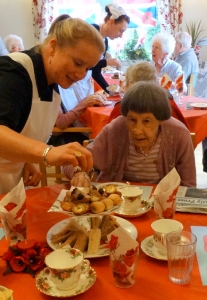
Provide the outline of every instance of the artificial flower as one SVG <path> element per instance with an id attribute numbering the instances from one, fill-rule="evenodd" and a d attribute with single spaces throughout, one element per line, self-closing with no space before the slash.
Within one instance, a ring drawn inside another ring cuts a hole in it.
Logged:
<path id="1" fill-rule="evenodd" d="M 35 276 L 35 272 L 40 269 L 44 266 L 44 260 L 46 256 L 50 251 L 47 247 L 45 247 L 41 244 L 40 243 L 33 240 L 29 240 L 31 241 L 26 241 L 20 242 L 14 245 L 13 245 L 3 254 L 2 259 L 5 260 L 7 264 L 7 268 L 3 275 L 13 272 L 19 273 L 20 272 L 30 273 L 33 277 Z"/>

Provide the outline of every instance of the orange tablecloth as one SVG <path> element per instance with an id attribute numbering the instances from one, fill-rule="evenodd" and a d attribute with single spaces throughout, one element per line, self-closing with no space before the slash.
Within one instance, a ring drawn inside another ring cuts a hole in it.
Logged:
<path id="1" fill-rule="evenodd" d="M 180 109 L 188 125 L 189 125 L 190 131 L 195 133 L 196 135 L 195 141 L 196 145 L 200 143 L 207 135 L 207 110 L 199 110 L 193 109 L 187 110 L 183 107 L 185 102 L 204 102 L 205 100 L 200 98 L 189 96 L 184 96 L 182 100 L 183 104 Z M 94 139 L 97 135 L 108 122 L 109 117 L 114 105 L 109 106 L 101 107 L 88 107 L 85 111 L 81 116 L 80 119 L 83 124 L 88 127 L 92 127 L 92 136 Z M 109 98 L 111 99 L 117 101 L 118 97 Z"/>
<path id="2" fill-rule="evenodd" d="M 168 300 L 173 300 L 179 297 L 183 300 L 202 300 L 206 299 L 207 287 L 202 285 L 196 257 L 195 258 L 191 282 L 183 286 L 176 285 L 170 282 L 168 278 L 167 262 L 154 259 L 147 256 L 140 250 L 139 260 L 137 272 L 137 280 L 136 285 L 128 289 L 120 289 L 114 286 L 112 275 L 109 265 L 109 261 L 108 257 L 90 259 L 91 265 L 97 273 L 97 280 L 93 286 L 86 292 L 76 297 L 77 300 L 89 300 L 93 299 L 120 300 L 144 300 L 148 299 L 159 300 L 163 299 Z M 67 187 L 63 185 L 32 189 L 27 191 L 28 225 L 28 238 L 32 238 L 45 243 L 47 232 L 52 226 L 66 217 L 66 215 L 60 213 L 48 212 L 47 211 L 58 195 L 61 189 Z M 38 291 L 35 285 L 35 279 L 28 274 L 16 274 L 12 273 L 2 277 L 2 274 L 5 269 L 5 263 L 0 257 L 0 285 L 6 286 L 14 290 L 14 300 L 30 300 L 52 299 L 51 297 L 45 295 Z M 148 213 L 140 217 L 129 219 L 136 227 L 138 231 L 138 241 L 140 242 L 147 237 L 153 234 L 150 225 L 155 219 L 154 212 L 152 208 Z M 185 230 L 190 230 L 190 225 L 199 226 L 207 226 L 207 219 L 206 215 L 179 213 L 175 213 L 175 219 L 183 223 Z M 0 240 L 0 256 L 3 254 L 7 247 L 6 239 Z M 53 299 L 59 299 L 55 297 Z"/>

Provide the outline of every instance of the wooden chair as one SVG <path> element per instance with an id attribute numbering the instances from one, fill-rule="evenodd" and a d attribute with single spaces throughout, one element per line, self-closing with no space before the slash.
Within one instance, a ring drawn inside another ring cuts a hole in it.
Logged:
<path id="1" fill-rule="evenodd" d="M 189 83 L 188 87 L 188 91 L 187 92 L 188 96 L 194 96 L 194 90 L 196 85 L 197 79 L 198 74 L 196 73 L 192 74 L 191 74 Z"/>
<path id="2" fill-rule="evenodd" d="M 52 169 L 47 168 L 43 163 L 40 163 L 39 166 L 40 171 L 42 174 L 41 182 L 41 186 L 47 186 L 48 184 L 47 179 L 50 178 L 54 178 L 56 183 L 62 183 L 69 182 L 69 181 L 65 176 L 65 175 L 61 173 L 61 167 L 59 166 L 55 166 L 55 171 L 53 172 L 48 172 Z M 88 133 L 89 139 L 91 139 L 92 135 L 92 128 L 90 127 L 69 127 L 63 130 L 58 128 L 59 127 L 54 127 L 52 133 L 56 133 L 73 132 L 81 132 Z"/>

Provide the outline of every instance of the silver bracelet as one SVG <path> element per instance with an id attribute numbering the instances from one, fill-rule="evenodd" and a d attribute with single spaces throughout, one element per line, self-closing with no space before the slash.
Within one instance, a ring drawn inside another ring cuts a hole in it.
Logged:
<path id="1" fill-rule="evenodd" d="M 51 167 L 51 165 L 48 165 L 46 159 L 46 157 L 48 153 L 53 146 L 51 145 L 49 145 L 44 151 L 42 155 L 42 160 L 45 166 L 47 167 Z"/>

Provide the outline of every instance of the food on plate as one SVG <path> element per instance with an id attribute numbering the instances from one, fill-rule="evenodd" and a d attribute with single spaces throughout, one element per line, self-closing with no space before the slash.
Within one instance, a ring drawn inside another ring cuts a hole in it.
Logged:
<path id="1" fill-rule="evenodd" d="M 60 202 L 61 208 L 66 211 L 71 212 L 75 215 L 81 215 L 85 214 L 89 212 L 96 213 L 101 213 L 113 209 L 113 207 L 121 205 L 122 200 L 120 191 L 118 191 L 116 184 L 107 184 L 100 188 L 98 188 L 92 185 L 86 188 L 75 188 L 71 191 L 67 191 L 63 201 Z"/>
<path id="2" fill-rule="evenodd" d="M 13 293 L 13 290 L 5 288 L 6 287 L 0 286 L 0 300 L 10 300 Z"/>
<path id="3" fill-rule="evenodd" d="M 119 79 L 119 72 L 115 72 L 113 76 L 111 77 L 114 79 Z"/>
<path id="4" fill-rule="evenodd" d="M 119 225 L 116 221 L 115 218 L 109 215 L 104 215 L 102 218 L 101 225 L 100 223 L 101 235 L 101 239 L 102 241 L 106 241 L 107 239 L 107 235 L 120 226 Z"/>
<path id="5" fill-rule="evenodd" d="M 94 202 L 90 204 L 90 210 L 94 213 L 101 213 L 105 211 L 105 206 L 103 202 L 101 201 L 98 201 Z"/>
<path id="6" fill-rule="evenodd" d="M 51 240 L 53 244 L 58 244 L 63 247 L 68 245 L 77 249 L 83 252 L 85 251 L 89 254 L 93 254 L 97 253 L 102 241 L 103 242 L 107 242 L 107 234 L 111 233 L 115 229 L 120 226 L 116 221 L 114 217 L 110 215 L 106 215 L 101 218 L 100 216 L 88 217 L 87 220 L 91 227 L 87 230 L 85 226 L 79 224 L 75 218 L 71 218 L 68 224 L 65 225 L 65 227 L 55 234 L 51 235 Z"/>
<path id="7" fill-rule="evenodd" d="M 109 210 L 113 208 L 114 204 L 113 200 L 108 197 L 108 198 L 103 199 L 101 202 L 103 202 L 103 203 L 105 206 L 105 210 Z"/>
<path id="8" fill-rule="evenodd" d="M 89 254 L 93 254 L 97 253 L 100 245 L 101 237 L 101 230 L 98 228 L 94 228 L 96 229 L 90 229 L 89 236 L 89 240 L 87 253 Z"/>

